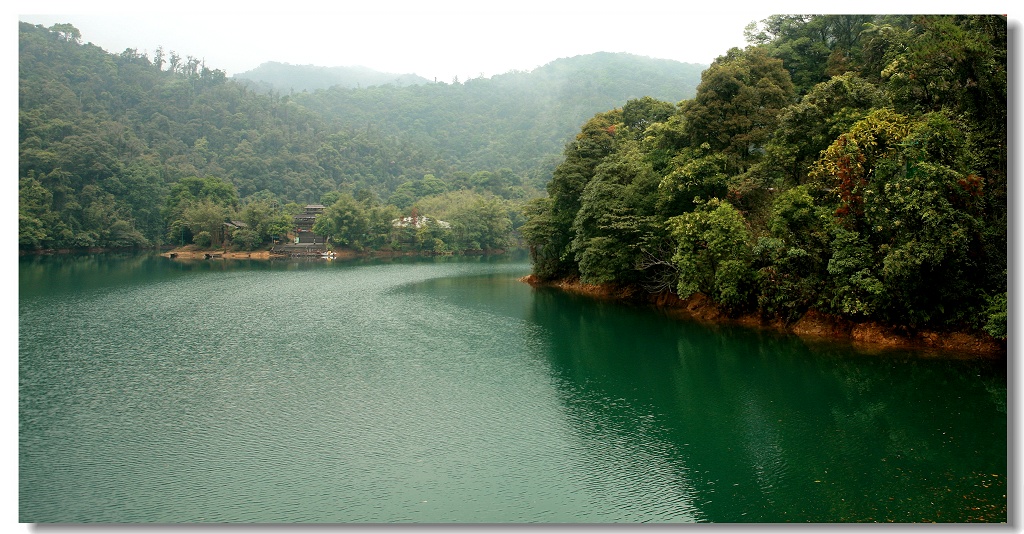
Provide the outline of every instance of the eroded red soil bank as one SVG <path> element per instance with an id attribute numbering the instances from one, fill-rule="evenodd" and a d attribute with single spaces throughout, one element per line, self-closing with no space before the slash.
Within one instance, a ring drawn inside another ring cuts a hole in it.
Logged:
<path id="1" fill-rule="evenodd" d="M 667 310 L 672 316 L 713 324 L 733 324 L 793 334 L 806 338 L 847 341 L 861 348 L 930 350 L 983 357 L 1000 357 L 1006 355 L 1006 344 L 987 335 L 965 332 L 943 332 L 907 329 L 875 322 L 857 322 L 811 310 L 798 320 L 790 323 L 777 319 L 766 319 L 757 315 L 729 316 L 704 295 L 698 293 L 682 300 L 672 293 L 651 294 L 636 288 L 605 284 L 595 285 L 582 283 L 577 280 L 566 280 L 543 282 L 530 275 L 519 280 L 535 287 L 554 287 L 569 292 L 599 298 L 649 303 Z"/>

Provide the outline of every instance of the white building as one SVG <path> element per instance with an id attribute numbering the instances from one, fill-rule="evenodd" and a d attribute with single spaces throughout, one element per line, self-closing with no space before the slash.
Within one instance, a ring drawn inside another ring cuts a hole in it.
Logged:
<path id="1" fill-rule="evenodd" d="M 432 223 L 442 228 L 448 229 L 452 228 L 449 222 L 429 218 L 425 216 L 412 217 L 412 215 L 392 220 L 392 226 L 398 228 L 407 228 L 412 227 L 418 229 Z"/>

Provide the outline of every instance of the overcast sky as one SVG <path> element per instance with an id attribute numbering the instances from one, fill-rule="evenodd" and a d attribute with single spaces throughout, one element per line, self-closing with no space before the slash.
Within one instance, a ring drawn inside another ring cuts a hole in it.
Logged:
<path id="1" fill-rule="evenodd" d="M 47 26 L 68 21 L 81 31 L 83 40 L 115 53 L 131 47 L 151 54 L 157 48 L 205 59 L 207 67 L 222 69 L 230 75 L 252 69 L 267 61 L 326 66 L 364 66 L 391 73 L 411 73 L 444 81 L 499 74 L 515 69 L 528 71 L 558 58 L 601 51 L 622 52 L 708 65 L 732 46 L 744 46 L 743 31 L 747 23 L 767 17 L 772 11 L 700 13 L 682 11 L 683 2 L 618 3 L 614 8 L 608 2 L 531 3 L 518 1 L 516 9 L 500 9 L 495 2 L 392 2 L 376 0 L 370 6 L 321 12 L 315 8 L 237 11 L 196 9 L 172 2 L 161 3 L 162 11 L 75 9 L 39 14 L 19 13 L 19 20 Z"/>
<path id="2" fill-rule="evenodd" d="M 324 66 L 364 66 L 390 73 L 414 73 L 427 78 L 447 81 L 499 74 L 513 70 L 530 70 L 559 58 L 602 51 L 621 52 L 707 65 L 731 47 L 744 47 L 743 29 L 749 22 L 761 20 L 774 13 L 821 12 L 823 3 L 791 0 L 768 2 L 733 1 L 607 0 L 451 0 L 431 1 L 389 0 L 314 2 L 303 0 L 274 2 L 272 9 L 255 2 L 222 2 L 190 0 L 152 2 L 112 0 L 76 1 L 35 0 L 18 5 L 17 19 L 46 26 L 68 21 L 81 31 L 84 42 L 91 42 L 115 54 L 132 47 L 151 56 L 158 45 L 183 57 L 191 55 L 205 60 L 207 67 L 224 70 L 230 75 L 250 70 L 267 61 Z M 970 3 L 926 2 L 928 12 L 1007 12 L 1009 1 L 976 0 Z M 908 7 L 892 1 L 860 0 L 856 12 L 919 12 L 922 6 Z"/>
<path id="3" fill-rule="evenodd" d="M 324 66 L 364 66 L 391 73 L 414 73 L 427 78 L 447 81 L 499 74 L 512 70 L 531 70 L 556 59 L 601 51 L 622 52 L 707 65 L 734 46 L 745 47 L 744 26 L 774 13 L 821 11 L 821 2 L 794 2 L 626 1 L 459 1 L 372 0 L 364 3 L 291 1 L 275 2 L 273 10 L 256 3 L 196 1 L 143 2 L 101 1 L 80 2 L 39 0 L 18 5 L 18 20 L 48 26 L 61 22 L 71 23 L 81 31 L 83 39 L 116 54 L 130 47 L 151 55 L 157 47 L 204 59 L 208 67 L 224 70 L 230 75 L 250 70 L 267 61 Z M 858 12 L 892 12 L 893 2 L 857 3 Z M 975 10 L 985 8 L 984 2 L 960 7 Z M 943 6 L 928 2 L 928 9 L 942 11 Z M 987 6 L 998 11 L 1001 3 Z"/>

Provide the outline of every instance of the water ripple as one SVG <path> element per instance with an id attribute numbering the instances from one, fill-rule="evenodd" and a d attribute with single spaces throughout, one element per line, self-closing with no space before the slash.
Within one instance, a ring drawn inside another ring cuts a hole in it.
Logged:
<path id="1" fill-rule="evenodd" d="M 523 263 L 327 264 L 174 273 L 151 281 L 115 282 L 28 292 L 19 300 L 19 511 L 22 522 L 667 522 L 868 518 L 864 508 L 842 509 L 833 504 L 846 496 L 813 470 L 851 459 L 876 471 L 848 474 L 844 481 L 880 480 L 877 455 L 926 479 L 932 457 L 980 450 L 998 439 L 998 424 L 956 435 L 963 448 L 926 447 L 915 414 L 937 403 L 894 396 L 857 370 L 814 369 L 772 361 L 760 366 L 742 354 L 742 338 L 684 336 L 675 322 L 662 333 L 616 309 L 549 299 L 515 280 L 529 268 Z M 976 416 L 1006 392 L 995 383 L 978 388 L 984 399 L 956 406 Z M 816 405 L 791 392 L 805 386 L 827 392 Z M 794 443 L 809 435 L 809 444 L 794 457 Z M 883 444 L 871 439 L 876 428 L 885 428 Z M 912 416 L 900 417 L 896 408 L 905 405 Z M 777 369 L 795 369 L 793 381 Z M 956 472 L 947 478 L 978 480 Z"/>

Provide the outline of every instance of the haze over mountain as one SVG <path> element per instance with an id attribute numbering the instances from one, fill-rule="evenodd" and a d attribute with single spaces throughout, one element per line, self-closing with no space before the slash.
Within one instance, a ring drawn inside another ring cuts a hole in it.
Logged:
<path id="1" fill-rule="evenodd" d="M 198 57 L 230 76 L 256 69 L 266 62 L 331 67 L 361 65 L 384 73 L 413 73 L 428 80 L 449 82 L 499 74 L 515 70 L 531 71 L 553 60 L 601 51 L 622 52 L 706 65 L 730 48 L 745 46 L 744 26 L 771 14 L 779 7 L 742 9 L 707 8 L 663 0 L 645 2 L 642 8 L 571 0 L 556 2 L 521 0 L 513 5 L 493 2 L 384 0 L 374 2 L 303 5 L 257 6 L 235 9 L 228 5 L 176 3 L 174 10 L 153 3 L 102 9 L 93 1 L 90 10 L 32 15 L 29 8 L 17 13 L 19 20 L 48 27 L 61 23 L 74 23 L 87 41 L 116 54 L 128 48 L 151 52 L 158 48 Z M 671 21 L 672 31 L 651 30 L 662 21 Z"/>
<path id="2" fill-rule="evenodd" d="M 402 74 L 386 73 L 362 66 L 341 66 L 329 67 L 310 65 L 294 65 L 287 63 L 268 61 L 251 70 L 236 74 L 231 78 L 243 82 L 252 82 L 254 87 L 283 92 L 294 92 L 311 91 L 337 86 L 348 88 L 355 88 L 389 84 L 402 86 L 427 83 L 431 80 L 412 74 Z"/>
<path id="3" fill-rule="evenodd" d="M 412 74 L 383 73 L 364 67 L 330 67 L 269 63 L 231 78 L 259 92 L 284 96 L 340 126 L 366 128 L 415 143 L 461 168 L 476 170 L 506 168 L 529 179 L 535 187 L 541 188 L 558 160 L 563 146 L 583 122 L 600 111 L 623 106 L 628 100 L 648 96 L 673 103 L 693 97 L 705 66 L 623 53 L 600 52 L 555 60 L 531 71 L 518 71 L 460 81 L 430 81 Z"/>
<path id="4" fill-rule="evenodd" d="M 542 187 L 566 143 L 586 120 L 600 111 L 623 106 L 628 100 L 647 96 L 674 103 L 694 96 L 704 66 L 619 53 L 601 52 L 556 60 L 529 72 L 515 71 L 487 78 L 482 77 L 449 84 L 443 82 L 404 86 L 393 84 L 354 88 L 337 85 L 325 90 L 292 94 L 292 100 L 307 109 L 344 125 L 373 128 L 386 134 L 409 140 L 440 155 L 462 168 L 477 170 L 507 168 L 520 175 L 529 175 L 535 187 Z"/>
<path id="5" fill-rule="evenodd" d="M 280 80 L 233 79 L 198 55 L 182 55 L 160 48 L 151 53 L 133 47 L 113 54 L 91 43 L 71 23 L 46 27 L 21 22 L 19 40 L 19 173 L 21 180 L 21 245 L 30 248 L 136 245 L 182 239 L 170 204 L 181 205 L 182 197 L 207 195 L 200 190 L 183 193 L 201 180 L 214 179 L 202 187 L 229 187 L 242 205 L 256 198 L 285 203 L 327 202 L 324 195 L 359 191 L 404 209 L 420 199 L 441 193 L 467 190 L 517 203 L 541 194 L 566 145 L 589 116 L 646 95 L 674 102 L 693 96 L 703 66 L 622 54 L 600 53 L 560 59 L 529 72 L 515 71 L 487 78 L 406 85 L 389 82 L 412 78 L 374 73 L 367 69 L 282 66 L 292 84 L 282 88 Z M 232 206 L 231 195 L 217 197 Z"/>
<path id="6" fill-rule="evenodd" d="M 533 74 L 537 79 L 551 82 L 556 79 L 582 75 L 611 76 L 633 76 L 633 78 L 620 80 L 623 89 L 644 92 L 643 96 L 652 96 L 649 91 L 665 93 L 664 98 L 673 101 L 692 97 L 701 71 L 708 66 L 623 53 L 598 52 L 566 58 L 559 58 L 532 71 L 512 71 L 488 77 L 493 80 Z M 307 92 L 334 87 L 349 88 L 362 88 L 380 85 L 404 86 L 431 83 L 458 83 L 458 80 L 431 80 L 413 73 L 388 73 L 361 66 L 334 66 L 300 65 L 269 61 L 252 70 L 235 74 L 230 78 L 261 90 L 285 93 Z M 485 77 L 471 78 L 476 81 Z"/>
<path id="7" fill-rule="evenodd" d="M 113 55 L 84 40 L 73 25 L 19 26 L 19 245 L 26 249 L 126 247 L 166 243 L 225 243 L 224 221 L 241 217 L 249 228 L 235 243 L 254 248 L 285 232 L 298 202 L 328 205 L 323 233 L 343 245 L 442 252 L 501 248 L 518 228 L 532 251 L 536 276 L 676 288 L 680 295 L 699 291 L 727 307 L 794 316 L 825 303 L 827 313 L 899 323 L 979 327 L 976 317 L 1005 317 L 1006 169 L 1006 18 L 996 16 L 778 15 L 749 30 L 751 47 L 729 49 L 707 68 L 619 53 L 596 53 L 556 60 L 536 69 L 459 81 L 308 90 L 254 90 L 197 57 L 129 49 Z M 392 219 L 414 213 L 452 222 L 452 231 L 394 240 Z"/>

